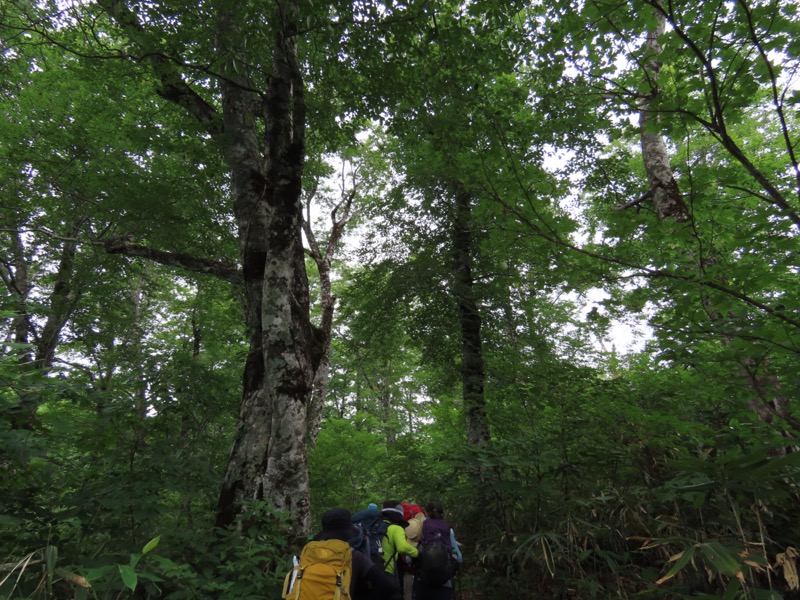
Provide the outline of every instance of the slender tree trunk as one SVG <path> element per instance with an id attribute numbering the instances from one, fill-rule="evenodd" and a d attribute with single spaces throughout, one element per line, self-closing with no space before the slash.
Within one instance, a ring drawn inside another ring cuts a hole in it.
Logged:
<path id="1" fill-rule="evenodd" d="M 392 446 L 397 442 L 396 411 L 395 400 L 389 383 L 388 376 L 383 378 L 379 377 L 376 381 L 375 389 L 378 393 L 378 402 L 383 421 L 386 426 L 384 429 L 387 446 Z M 391 374 L 392 372 L 391 365 L 387 365 L 386 373 Z"/>
<path id="2" fill-rule="evenodd" d="M 56 274 L 56 278 L 50 298 L 48 316 L 37 343 L 35 362 L 38 368 L 47 369 L 52 365 L 62 331 L 72 314 L 81 295 L 81 289 L 75 289 L 74 281 L 75 273 L 75 261 L 77 249 L 77 242 L 71 240 L 63 242 L 59 264 Z M 73 226 L 69 236 L 74 239 L 79 233 L 80 221 Z"/>
<path id="3" fill-rule="evenodd" d="M 136 382 L 134 401 L 137 413 L 143 421 L 147 415 L 147 397 L 148 381 L 145 375 L 145 368 L 144 359 L 145 349 L 143 345 L 144 331 L 142 324 L 142 302 L 148 265 L 144 265 L 142 271 L 135 282 L 131 291 L 132 319 L 125 344 L 130 348 L 130 353 L 132 357 L 133 372 L 132 374 Z M 132 443 L 131 465 L 132 465 L 137 443 L 138 431 Z"/>
<path id="4" fill-rule="evenodd" d="M 778 377 L 771 372 L 771 365 L 769 360 L 765 359 L 758 361 L 750 359 L 739 362 L 748 386 L 753 392 L 753 396 L 749 404 L 757 415 L 760 421 L 780 426 L 779 421 L 789 424 L 796 431 L 800 431 L 800 422 L 792 416 L 789 410 L 790 399 L 783 393 Z M 794 437 L 794 433 L 782 432 L 789 437 Z"/>
<path id="5" fill-rule="evenodd" d="M 658 92 L 657 80 L 661 65 L 657 58 L 662 49 L 658 40 L 665 30 L 665 18 L 659 11 L 655 11 L 658 22 L 657 29 L 648 33 L 645 49 L 648 55 L 644 66 L 646 78 L 651 90 L 650 94 L 641 99 L 639 107 L 642 155 L 650 187 L 645 196 L 652 197 L 656 212 L 660 220 L 671 218 L 681 222 L 689 219 L 689 213 L 673 175 L 668 150 L 658 127 L 658 114 L 656 103 Z"/>
<path id="6" fill-rule="evenodd" d="M 13 342 L 18 345 L 15 351 L 21 364 L 32 363 L 33 357 L 31 350 L 27 347 L 30 332 L 29 317 L 26 306 L 28 294 L 32 288 L 29 280 L 27 259 L 25 255 L 25 247 L 18 230 L 10 233 L 11 251 L 10 256 L 3 263 L 2 278 L 15 306 L 15 315 L 13 319 L 11 329 Z"/>
<path id="7" fill-rule="evenodd" d="M 74 289 L 74 267 L 77 245 L 76 241 L 64 241 L 62 247 L 54 284 L 47 301 L 48 308 L 45 322 L 38 333 L 27 307 L 28 296 L 33 287 L 29 280 L 29 265 L 23 240 L 18 230 L 11 235 L 11 256 L 4 263 L 3 280 L 16 305 L 16 315 L 12 321 L 13 341 L 20 346 L 16 351 L 20 365 L 28 369 L 46 371 L 52 366 L 63 329 L 73 312 L 81 292 Z M 27 429 L 33 428 L 40 401 L 37 396 L 23 395 L 19 401 L 15 418 L 12 427 Z M 73 237 L 80 225 L 78 221 L 69 234 Z M 27 346 L 33 337 L 32 347 Z"/>
<path id="8" fill-rule="evenodd" d="M 672 171 L 668 150 L 662 136 L 657 132 L 658 111 L 656 104 L 658 93 L 657 79 L 661 65 L 658 59 L 661 49 L 658 39 L 665 31 L 666 17 L 657 2 L 654 6 L 654 13 L 658 21 L 657 29 L 648 33 L 646 46 L 648 57 L 644 65 L 645 75 L 652 92 L 640 101 L 641 148 L 644 162 L 650 184 L 648 195 L 652 196 L 658 218 L 662 221 L 670 218 L 680 222 L 689 220 L 690 216 Z M 796 428 L 799 424 L 789 415 L 788 400 L 781 392 L 780 382 L 776 376 L 768 372 L 770 361 L 757 361 L 751 358 L 739 361 L 738 366 L 745 380 L 745 385 L 753 395 L 748 403 L 761 421 L 771 423 L 778 417 L 790 423 Z M 709 298 L 703 298 L 702 303 L 706 314 L 711 321 L 725 322 L 731 320 L 718 311 Z M 714 257 L 706 257 L 704 264 L 699 265 L 700 269 L 714 261 Z M 735 333 L 723 339 L 723 343 L 729 344 Z"/>
<path id="9" fill-rule="evenodd" d="M 455 195 L 455 213 L 453 241 L 455 282 L 454 293 L 458 308 L 462 342 L 462 354 L 461 369 L 465 418 L 468 444 L 473 447 L 482 447 L 491 443 L 490 434 L 486 414 L 484 387 L 485 376 L 482 350 L 481 319 L 475 294 L 471 263 L 474 247 L 472 230 L 473 224 L 470 195 L 459 185 Z"/>
<path id="10" fill-rule="evenodd" d="M 324 255 L 318 245 L 311 229 L 309 221 L 305 219 L 303 225 L 311 247 L 309 252 L 317 267 L 320 284 L 320 296 L 322 308 L 319 330 L 321 337 L 321 351 L 312 386 L 312 392 L 307 415 L 307 437 L 309 445 L 314 445 L 321 425 L 322 415 L 328 388 L 330 361 L 330 342 L 336 298 L 332 291 L 331 276 L 331 258 L 337 247 L 329 242 L 327 251 Z M 336 226 L 334 221 L 334 232 Z"/>
<path id="11" fill-rule="evenodd" d="M 30 368 L 35 365 L 33 353 L 28 345 L 32 332 L 32 324 L 27 306 L 27 300 L 32 287 L 29 281 L 28 265 L 24 243 L 18 230 L 11 233 L 11 254 L 3 264 L 2 278 L 15 306 L 15 315 L 12 321 L 13 342 L 17 345 L 14 350 L 20 365 L 26 368 Z M 13 415 L 10 426 L 14 429 L 33 429 L 35 422 L 36 410 L 38 405 L 36 400 L 25 394 L 21 394 L 18 402 L 17 409 Z"/>
<path id="12" fill-rule="evenodd" d="M 191 315 L 192 341 L 192 350 L 191 355 L 193 359 L 195 359 L 200 356 L 203 336 L 203 330 L 202 326 L 197 319 L 197 308 L 193 307 Z"/>
<path id="13" fill-rule="evenodd" d="M 323 411 L 327 394 L 330 371 L 330 343 L 324 345 L 324 351 L 320 359 L 320 362 L 315 375 L 312 387 L 312 393 L 307 420 L 307 437 L 309 446 L 313 446 L 316 442 L 317 437 L 321 426 Z"/>
<path id="14" fill-rule="evenodd" d="M 303 222 L 303 227 L 309 246 L 308 253 L 316 264 L 319 276 L 320 288 L 321 316 L 319 329 L 321 334 L 322 346 L 319 364 L 314 378 L 312 395 L 307 417 L 307 435 L 310 446 L 315 443 L 321 424 L 322 414 L 327 394 L 329 376 L 330 346 L 336 299 L 332 289 L 331 274 L 331 264 L 339 248 L 341 240 L 347 226 L 354 217 L 352 207 L 356 191 L 355 184 L 353 190 L 344 194 L 341 200 L 331 212 L 331 231 L 324 249 L 320 245 L 311 225 L 311 206 L 315 193 L 310 195 L 306 204 L 306 216 Z"/>

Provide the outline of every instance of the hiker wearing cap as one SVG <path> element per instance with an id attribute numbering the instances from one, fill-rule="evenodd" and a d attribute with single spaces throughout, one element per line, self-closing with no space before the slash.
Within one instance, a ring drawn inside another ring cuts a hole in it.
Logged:
<path id="1" fill-rule="evenodd" d="M 378 508 L 376 503 L 369 503 L 366 509 L 357 512 L 352 515 L 352 521 L 355 523 L 367 519 L 367 518 L 377 516 L 379 513 Z"/>
<path id="2" fill-rule="evenodd" d="M 418 556 L 418 550 L 407 541 L 404 529 L 410 524 L 405 520 L 402 502 L 392 500 L 384 501 L 381 513 L 382 517 L 389 525 L 385 536 L 382 541 L 384 561 L 384 568 L 387 573 L 394 574 L 397 560 L 400 554 L 404 554 L 414 558 Z"/>
<path id="3" fill-rule="evenodd" d="M 400 600 L 401 596 L 397 581 L 373 563 L 368 556 L 360 552 L 352 552 L 352 573 L 350 581 L 350 596 L 352 600 Z M 351 514 L 346 508 L 335 508 L 326 512 L 321 519 L 322 530 L 314 536 L 313 541 L 322 541 L 335 539 L 345 541 L 352 546 L 359 542 L 360 530 L 353 524 Z"/>

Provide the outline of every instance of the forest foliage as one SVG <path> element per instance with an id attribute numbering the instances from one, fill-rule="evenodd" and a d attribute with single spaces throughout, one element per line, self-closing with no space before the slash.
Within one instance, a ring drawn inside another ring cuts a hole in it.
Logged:
<path id="1" fill-rule="evenodd" d="M 723 2 L 487 2 L 251 0 L 32 2 L 0 2 L 0 330 L 0 598 L 275 598 L 298 540 L 315 530 L 322 512 L 337 505 L 354 511 L 388 498 L 442 501 L 466 556 L 456 591 L 473 598 L 798 598 L 800 379 L 800 17 L 798 5 L 770 0 Z"/>

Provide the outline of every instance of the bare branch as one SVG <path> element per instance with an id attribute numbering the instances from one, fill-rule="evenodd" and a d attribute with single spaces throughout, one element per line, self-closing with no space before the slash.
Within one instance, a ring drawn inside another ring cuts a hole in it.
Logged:
<path id="1" fill-rule="evenodd" d="M 136 244 L 130 244 L 127 238 L 115 238 L 100 242 L 93 242 L 93 245 L 101 245 L 108 254 L 120 254 L 145 258 L 164 265 L 177 267 L 193 272 L 211 275 L 240 286 L 243 282 L 243 272 L 230 261 L 220 261 L 202 258 L 182 253 L 167 252 Z"/>
<path id="2" fill-rule="evenodd" d="M 242 270 L 234 263 L 228 260 L 217 260 L 193 256 L 185 253 L 171 252 L 164 251 L 137 244 L 130 243 L 130 237 L 117 237 L 104 240 L 89 240 L 60 236 L 44 228 L 27 228 L 23 230 L 0 229 L 0 231 L 24 231 L 41 233 L 52 239 L 83 245 L 89 245 L 103 248 L 108 254 L 120 254 L 145 258 L 164 265 L 178 267 L 193 272 L 210 275 L 240 286 L 243 282 Z"/>
<path id="3" fill-rule="evenodd" d="M 653 196 L 653 186 L 647 192 L 637 199 L 633 200 L 623 204 L 618 204 L 613 207 L 614 210 L 625 210 L 632 207 L 640 204 Z"/>

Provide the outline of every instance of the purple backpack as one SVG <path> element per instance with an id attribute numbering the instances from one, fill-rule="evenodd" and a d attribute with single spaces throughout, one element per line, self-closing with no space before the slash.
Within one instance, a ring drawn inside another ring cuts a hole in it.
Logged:
<path id="1" fill-rule="evenodd" d="M 448 549 L 452 549 L 450 537 L 450 533 L 451 527 L 447 521 L 440 519 L 426 519 L 423 524 L 422 533 L 422 543 L 427 544 L 434 542 L 438 542 L 444 544 Z"/>
<path id="2" fill-rule="evenodd" d="M 445 520 L 428 519 L 423 523 L 422 538 L 419 545 L 420 554 L 417 560 L 415 570 L 417 578 L 431 586 L 442 586 L 454 576 L 458 566 L 452 552 L 452 547 L 450 537 L 450 526 Z"/>

